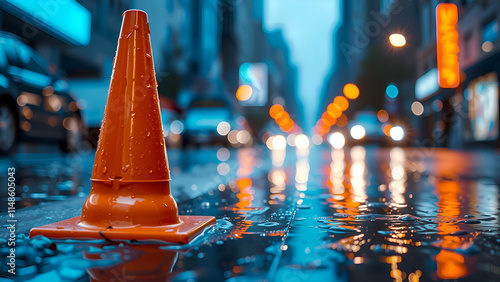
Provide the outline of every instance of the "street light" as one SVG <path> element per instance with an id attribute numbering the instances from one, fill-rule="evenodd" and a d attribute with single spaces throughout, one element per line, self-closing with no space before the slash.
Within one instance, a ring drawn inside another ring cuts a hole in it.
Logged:
<path id="1" fill-rule="evenodd" d="M 406 42 L 406 41 L 405 37 L 401 34 L 392 34 L 389 36 L 389 40 L 392 46 L 397 47 L 401 47 L 405 46 Z"/>

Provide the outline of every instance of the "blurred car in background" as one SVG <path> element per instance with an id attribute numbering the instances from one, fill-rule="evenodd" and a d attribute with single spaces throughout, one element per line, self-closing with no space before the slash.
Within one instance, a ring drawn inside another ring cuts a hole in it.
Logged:
<path id="1" fill-rule="evenodd" d="M 383 124 L 379 120 L 377 116 L 377 112 L 371 111 L 360 111 L 355 114 L 354 119 L 349 122 L 348 125 L 349 134 L 345 134 L 350 137 L 350 143 L 356 144 L 363 143 L 383 143 L 387 138 L 383 131 Z"/>
<path id="2" fill-rule="evenodd" d="M 191 144 L 194 145 L 209 144 L 227 146 L 231 144 L 234 146 L 250 143 L 252 138 L 245 120 L 242 116 L 236 116 L 229 101 L 218 98 L 202 98 L 193 100 L 186 109 L 182 133 L 183 147 L 186 147 Z"/>
<path id="3" fill-rule="evenodd" d="M 376 112 L 372 111 L 358 111 L 355 115 L 353 120 L 348 123 L 348 132 L 344 133 L 345 136 L 349 136 L 349 143 L 356 144 L 377 143 L 383 145 L 402 145 L 406 144 L 407 139 L 405 135 L 405 130 L 401 125 L 392 124 L 388 121 L 384 123 L 381 122 Z"/>
<path id="4" fill-rule="evenodd" d="M 72 97 L 69 91 L 68 83 L 59 76 L 39 54 L 22 42 L 15 36 L 8 33 L 0 32 L 0 153 L 8 153 L 12 151 L 17 142 L 22 140 L 31 141 L 47 141 L 58 142 L 63 151 L 73 151 L 77 150 L 84 136 L 84 128 L 79 107 L 76 100 Z"/>

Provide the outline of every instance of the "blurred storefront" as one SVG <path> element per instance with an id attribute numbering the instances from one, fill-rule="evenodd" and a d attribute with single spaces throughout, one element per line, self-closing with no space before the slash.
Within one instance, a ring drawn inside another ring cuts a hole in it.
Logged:
<path id="1" fill-rule="evenodd" d="M 420 124 L 420 137 L 418 141 L 420 146 L 447 146 L 453 148 L 472 148 L 476 147 L 495 148 L 500 148 L 499 133 L 499 117 L 498 74 L 500 70 L 500 50 L 498 40 L 500 9 L 500 3 L 496 1 L 455 1 L 459 9 L 458 25 L 459 47 L 460 85 L 456 88 L 445 89 L 439 86 L 437 73 L 435 9 L 439 1 L 422 0 L 420 4 L 421 44 L 417 53 L 417 60 L 418 64 L 415 88 L 416 99 L 424 105 L 424 110 Z"/>

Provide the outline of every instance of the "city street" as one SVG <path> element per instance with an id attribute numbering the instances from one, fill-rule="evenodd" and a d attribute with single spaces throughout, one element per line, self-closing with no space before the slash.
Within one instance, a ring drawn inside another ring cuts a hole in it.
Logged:
<path id="1" fill-rule="evenodd" d="M 239 282 L 408 281 L 500 282 L 500 0 L 52 0 L 48 1 L 0 0 L 0 253 L 0 281 L 62 282 L 169 281 Z"/>
<path id="2" fill-rule="evenodd" d="M 12 166 L 16 168 L 19 193 L 16 215 L 18 219 L 18 275 L 23 279 L 87 281 L 89 274 L 95 281 L 160 280 L 184 281 L 257 280 L 282 281 L 354 281 L 368 279 L 372 281 L 414 281 L 451 280 L 462 278 L 466 281 L 496 281 L 500 271 L 500 232 L 499 153 L 491 151 L 464 152 L 434 148 L 383 148 L 370 145 L 339 149 L 324 144 L 306 149 L 269 150 L 262 146 L 230 150 L 208 147 L 183 152 L 177 149 L 168 150 L 172 179 L 172 193 L 178 202 L 180 215 L 211 215 L 216 217 L 218 224 L 187 245 L 122 244 L 105 239 L 89 241 L 57 240 L 57 247 L 47 238 L 26 238 L 30 228 L 79 215 L 90 186 L 90 176 L 94 152 L 75 154 L 25 152 L 1 160 L 0 165 L 3 171 Z M 5 220 L 6 208 L 2 207 L 1 220 Z M 7 235 L 5 227 L 0 233 L 4 239 Z"/>

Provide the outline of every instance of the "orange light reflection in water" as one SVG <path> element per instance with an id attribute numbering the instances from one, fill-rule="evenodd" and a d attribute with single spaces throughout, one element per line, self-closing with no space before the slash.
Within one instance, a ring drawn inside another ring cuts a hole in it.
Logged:
<path id="1" fill-rule="evenodd" d="M 461 228 L 454 222 L 461 214 L 460 208 L 461 204 L 459 200 L 460 188 L 458 181 L 442 181 L 438 183 L 436 192 L 437 192 L 439 210 L 438 217 L 440 221 L 437 228 L 439 232 L 443 237 L 439 244 L 442 249 L 435 257 L 437 264 L 437 276 L 442 279 L 456 279 L 465 277 L 470 274 L 475 266 L 476 258 L 472 256 L 467 256 L 452 250 L 465 249 L 469 247 L 476 236 L 475 232 L 470 235 L 458 236 L 447 235 L 457 231 Z"/>

